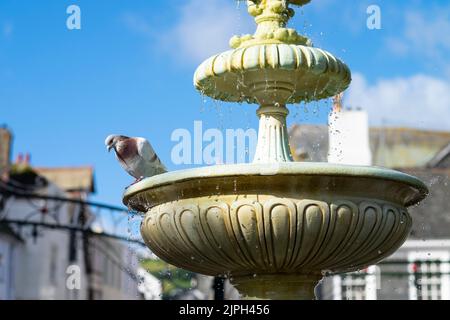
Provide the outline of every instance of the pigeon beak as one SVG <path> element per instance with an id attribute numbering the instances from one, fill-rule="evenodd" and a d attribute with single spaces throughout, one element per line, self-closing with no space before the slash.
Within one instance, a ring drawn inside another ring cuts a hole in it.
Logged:
<path id="1" fill-rule="evenodd" d="M 110 152 L 111 150 L 112 148 L 113 150 L 113 145 L 108 145 L 107 147 L 107 151 Z"/>

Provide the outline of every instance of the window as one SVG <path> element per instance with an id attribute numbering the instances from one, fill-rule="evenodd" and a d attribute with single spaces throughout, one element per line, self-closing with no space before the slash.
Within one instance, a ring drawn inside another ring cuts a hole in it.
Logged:
<path id="1" fill-rule="evenodd" d="M 5 264 L 4 257 L 2 252 L 0 252 L 0 283 L 2 283 L 6 280 L 4 279 L 5 277 L 4 275 L 5 271 Z"/>
<path id="2" fill-rule="evenodd" d="M 450 299 L 450 295 L 449 256 L 448 252 L 414 252 L 409 255 L 409 263 L 408 267 L 409 277 L 409 298 L 412 300 L 445 300 Z"/>
<path id="3" fill-rule="evenodd" d="M 116 279 L 116 287 L 119 289 L 121 289 L 122 285 L 121 286 L 122 276 L 122 270 L 118 269 L 118 271 Z"/>
<path id="4" fill-rule="evenodd" d="M 377 296 L 377 284 L 380 278 L 379 275 L 379 268 L 376 266 L 372 266 L 360 271 L 342 275 L 334 276 L 333 287 L 334 285 L 334 300 L 376 300 Z"/>
<path id="5" fill-rule="evenodd" d="M 50 284 L 55 286 L 57 285 L 58 275 L 57 262 L 58 264 L 58 249 L 57 245 L 52 245 L 50 251 L 50 259 L 49 274 Z"/>
<path id="6" fill-rule="evenodd" d="M 13 294 L 12 292 L 13 288 L 12 287 L 12 265 L 11 267 L 12 261 L 12 247 L 7 243 L 0 241 L 0 300 L 7 299 L 11 298 Z"/>
<path id="7" fill-rule="evenodd" d="M 110 274 L 109 267 L 109 262 L 107 258 L 103 255 L 102 254 L 103 264 L 103 275 L 102 273 L 103 278 L 103 282 L 106 284 L 108 283 L 109 277 L 109 272 Z"/>

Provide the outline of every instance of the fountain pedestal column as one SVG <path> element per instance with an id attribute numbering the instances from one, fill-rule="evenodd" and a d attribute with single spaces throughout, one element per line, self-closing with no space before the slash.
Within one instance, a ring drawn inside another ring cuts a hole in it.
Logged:
<path id="1" fill-rule="evenodd" d="M 271 274 L 266 275 L 258 275 L 243 277 L 233 277 L 230 282 L 237 288 L 242 295 L 244 299 L 250 300 L 255 299 L 286 300 L 314 300 L 315 298 L 314 290 L 318 283 L 322 279 L 322 274 L 313 274 L 309 275 L 297 274 Z"/>
<path id="2" fill-rule="evenodd" d="M 262 106 L 258 109 L 257 114 L 260 118 L 258 138 L 258 141 L 254 158 L 253 163 L 268 163 L 293 161 L 289 144 L 289 139 L 286 122 L 286 118 L 289 113 L 288 109 L 283 105 L 274 104 Z"/>

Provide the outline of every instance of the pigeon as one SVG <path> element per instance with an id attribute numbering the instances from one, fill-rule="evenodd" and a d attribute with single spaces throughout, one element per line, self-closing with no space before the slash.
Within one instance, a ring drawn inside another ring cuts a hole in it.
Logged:
<path id="1" fill-rule="evenodd" d="M 104 142 L 108 151 L 114 149 L 117 159 L 125 171 L 136 179 L 135 184 L 144 178 L 149 177 L 167 172 L 166 168 L 162 163 L 149 142 L 145 138 L 137 137 L 129 137 L 121 135 L 109 135 Z"/>

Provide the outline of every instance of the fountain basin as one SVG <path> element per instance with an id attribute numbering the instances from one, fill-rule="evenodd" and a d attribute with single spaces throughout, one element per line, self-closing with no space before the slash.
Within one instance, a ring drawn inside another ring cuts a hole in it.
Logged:
<path id="1" fill-rule="evenodd" d="M 278 298 L 314 298 L 313 289 L 324 272 L 346 272 L 358 270 L 381 261 L 401 246 L 408 236 L 412 223 L 406 208 L 419 202 L 427 195 L 427 187 L 419 180 L 406 174 L 382 168 L 335 165 L 324 163 L 288 163 L 227 165 L 215 166 L 172 172 L 148 178 L 128 188 L 124 196 L 124 203 L 133 209 L 145 214 L 141 227 L 141 233 L 146 244 L 162 259 L 176 266 L 207 275 L 228 275 L 244 295 L 273 298 L 267 288 L 275 285 Z"/>

